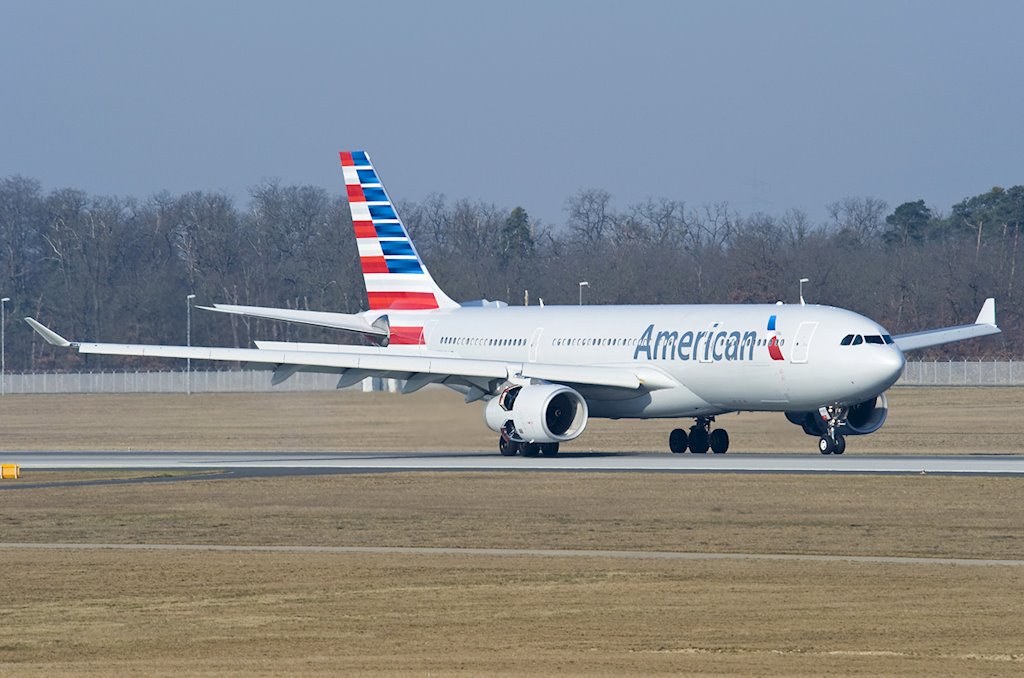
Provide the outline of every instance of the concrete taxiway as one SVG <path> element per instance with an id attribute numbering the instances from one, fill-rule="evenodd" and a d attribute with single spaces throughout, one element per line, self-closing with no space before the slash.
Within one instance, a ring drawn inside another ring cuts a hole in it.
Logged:
<path id="1" fill-rule="evenodd" d="M 0 452 L 0 461 L 19 464 L 23 470 L 102 469 L 228 470 L 254 474 L 319 472 L 456 471 L 698 472 L 880 474 L 1024 475 L 1024 455 L 952 455 L 948 456 L 864 455 L 825 456 L 811 453 L 779 454 L 674 455 L 665 453 L 638 454 L 572 453 L 550 458 L 503 457 L 494 452 L 447 453 L 443 452 L 397 453 L 305 453 L 167 452 Z"/>

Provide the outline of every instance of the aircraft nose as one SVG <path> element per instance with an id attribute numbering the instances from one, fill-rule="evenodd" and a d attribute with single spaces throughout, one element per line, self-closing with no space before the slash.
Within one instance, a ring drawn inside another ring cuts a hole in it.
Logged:
<path id="1" fill-rule="evenodd" d="M 887 388 L 896 382 L 901 376 L 906 363 L 905 357 L 902 351 L 893 346 L 888 346 L 885 350 L 880 352 L 875 361 L 874 370 L 879 381 L 885 383 Z"/>

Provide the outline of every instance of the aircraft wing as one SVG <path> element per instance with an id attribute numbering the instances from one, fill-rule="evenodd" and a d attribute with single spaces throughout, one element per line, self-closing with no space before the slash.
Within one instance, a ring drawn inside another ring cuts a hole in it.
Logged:
<path id="1" fill-rule="evenodd" d="M 995 315 L 995 302 L 994 298 L 988 298 L 984 303 L 983 307 L 974 324 L 936 329 L 894 336 L 894 343 L 903 351 L 915 350 L 1000 333 L 1001 331 L 996 324 Z"/>
<path id="2" fill-rule="evenodd" d="M 524 363 L 522 367 L 521 376 L 525 378 L 534 378 L 557 383 L 587 386 L 605 386 L 633 390 L 643 388 L 648 391 L 680 386 L 679 382 L 660 370 L 645 365 L 631 366 L 591 366 L 538 363 Z"/>
<path id="3" fill-rule="evenodd" d="M 412 392 L 429 383 L 452 383 L 470 387 L 474 398 L 482 397 L 511 377 L 537 378 L 555 382 L 634 390 L 653 390 L 675 386 L 676 382 L 659 370 L 646 366 L 603 366 L 599 367 L 515 362 L 389 353 L 384 350 L 369 352 L 358 350 L 297 350 L 285 348 L 240 348 L 75 342 L 68 340 L 30 317 L 25 321 L 51 345 L 75 349 L 80 353 L 94 354 L 245 362 L 275 367 L 273 383 L 279 383 L 301 370 L 336 372 L 342 375 L 339 386 L 351 385 L 369 376 L 384 376 L 408 381 L 402 392 Z"/>

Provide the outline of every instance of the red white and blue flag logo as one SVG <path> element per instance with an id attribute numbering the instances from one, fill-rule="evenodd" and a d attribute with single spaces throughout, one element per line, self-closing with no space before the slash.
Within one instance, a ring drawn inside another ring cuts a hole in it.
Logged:
<path id="1" fill-rule="evenodd" d="M 771 334 L 768 340 L 768 348 L 769 354 L 772 360 L 780 361 L 784 360 L 779 344 L 779 339 L 776 327 L 777 315 L 771 315 L 768 321 L 767 329 Z"/>
<path id="2" fill-rule="evenodd" d="M 418 255 L 396 210 L 365 151 L 340 152 L 340 157 L 370 310 L 426 310 L 459 306 L 437 286 Z M 423 344 L 422 327 L 392 327 L 391 344 Z"/>

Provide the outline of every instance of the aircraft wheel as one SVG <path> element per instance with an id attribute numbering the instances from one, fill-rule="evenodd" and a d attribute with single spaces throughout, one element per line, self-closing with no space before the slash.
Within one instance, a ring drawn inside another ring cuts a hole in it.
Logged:
<path id="1" fill-rule="evenodd" d="M 671 431 L 669 438 L 669 447 L 671 452 L 675 454 L 684 453 L 687 448 L 688 440 L 686 432 L 682 429 L 677 428 Z"/>
<path id="2" fill-rule="evenodd" d="M 729 437 L 727 431 L 723 429 L 714 429 L 709 436 L 709 444 L 713 453 L 718 454 L 723 454 L 728 450 L 729 444 Z"/>
<path id="3" fill-rule="evenodd" d="M 835 443 L 835 447 L 832 453 L 836 455 L 841 455 L 845 452 L 846 444 L 845 437 L 837 434 Z"/>
<path id="4" fill-rule="evenodd" d="M 542 455 L 548 457 L 552 457 L 557 455 L 559 451 L 559 443 L 555 442 L 556 443 L 544 443 L 540 445 L 540 450 Z"/>
<path id="5" fill-rule="evenodd" d="M 689 447 L 691 452 L 695 454 L 706 454 L 709 447 L 709 435 L 701 428 L 695 427 L 691 429 L 689 436 Z"/>
<path id="6" fill-rule="evenodd" d="M 502 456 L 515 456 L 518 451 L 518 445 L 503 436 L 499 438 L 499 451 Z"/>
<path id="7" fill-rule="evenodd" d="M 520 443 L 521 455 L 525 457 L 535 457 L 539 455 L 541 451 L 541 446 L 537 443 L 527 443 Z"/>
<path id="8" fill-rule="evenodd" d="M 824 455 L 828 455 L 832 454 L 835 448 L 835 444 L 832 439 L 826 436 L 824 436 L 819 439 L 818 447 L 820 452 Z"/>

